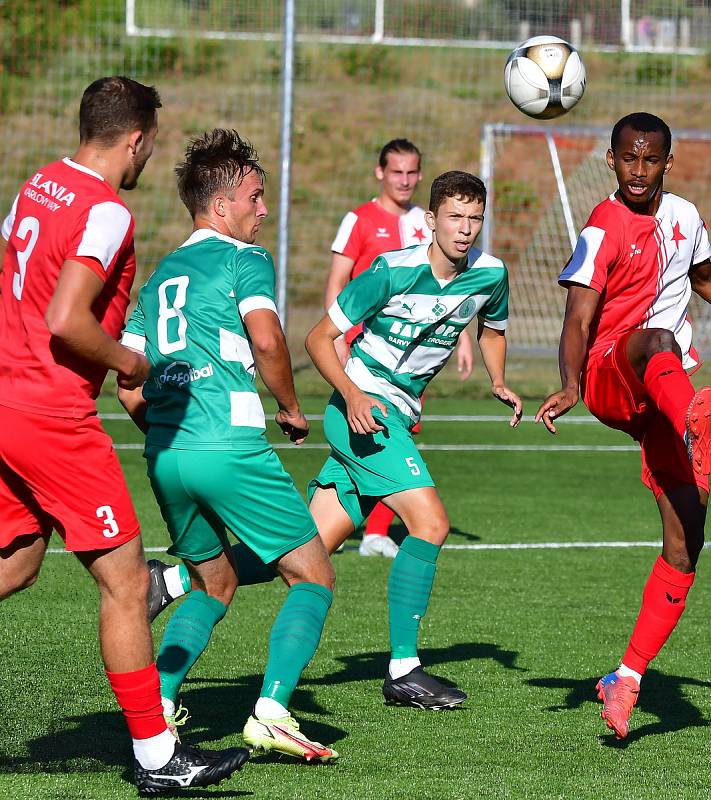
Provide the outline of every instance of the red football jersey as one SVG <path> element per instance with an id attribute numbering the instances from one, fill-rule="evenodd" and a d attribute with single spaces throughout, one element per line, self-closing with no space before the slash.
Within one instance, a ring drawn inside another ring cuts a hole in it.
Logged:
<path id="1" fill-rule="evenodd" d="M 351 273 L 351 279 L 370 267 L 375 258 L 384 253 L 431 241 L 431 232 L 425 222 L 423 208 L 414 205 L 405 215 L 395 215 L 386 210 L 374 199 L 347 213 L 343 219 L 331 248 L 333 252 L 346 256 L 354 261 Z"/>
<path id="2" fill-rule="evenodd" d="M 679 196 L 665 192 L 655 216 L 636 214 L 612 195 L 594 209 L 578 240 L 574 252 L 558 279 L 561 284 L 580 284 L 595 289 L 601 296 L 590 331 L 588 346 L 589 359 L 605 353 L 622 333 L 639 328 L 663 328 L 673 332 L 683 354 L 683 364 L 686 369 L 698 366 L 699 358 L 692 345 L 692 330 L 687 314 L 691 291 L 689 272 L 692 266 L 711 257 L 708 233 L 696 207 Z"/>
<path id="3" fill-rule="evenodd" d="M 83 263 L 106 282 L 92 309 L 102 328 L 113 338 L 118 338 L 122 329 L 136 267 L 133 238 L 134 222 L 128 209 L 111 186 L 95 172 L 66 158 L 42 168 L 23 185 L 2 228 L 2 234 L 7 243 L 2 272 L 2 312 L 0 316 L 0 403 L 14 408 L 55 416 L 82 418 L 96 411 L 94 400 L 106 375 L 106 370 L 76 357 L 50 336 L 44 317 L 64 262 L 69 259 Z"/>

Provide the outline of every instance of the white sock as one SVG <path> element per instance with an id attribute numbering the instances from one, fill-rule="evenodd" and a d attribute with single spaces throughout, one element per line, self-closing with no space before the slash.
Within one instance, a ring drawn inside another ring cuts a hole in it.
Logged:
<path id="1" fill-rule="evenodd" d="M 631 669 L 622 663 L 616 671 L 619 676 L 624 677 L 633 677 L 639 685 L 641 682 L 642 675 L 638 672 Z"/>
<path id="2" fill-rule="evenodd" d="M 144 769 L 151 770 L 155 770 L 164 767 L 173 756 L 175 749 L 176 741 L 174 737 L 168 729 L 157 735 L 144 739 L 132 739 L 134 755 Z"/>
<path id="3" fill-rule="evenodd" d="M 163 712 L 164 716 L 173 716 L 175 713 L 175 703 L 171 700 L 167 698 L 161 697 L 161 701 L 163 708 Z"/>
<path id="4" fill-rule="evenodd" d="M 176 565 L 171 567 L 163 572 L 163 577 L 166 585 L 166 589 L 173 599 L 176 599 L 186 593 L 180 577 L 180 565 Z"/>
<path id="5" fill-rule="evenodd" d="M 420 665 L 421 663 L 418 657 L 408 657 L 410 658 L 395 659 L 391 659 L 389 666 L 389 674 L 392 679 L 397 679 L 407 674 Z"/>
<path id="6" fill-rule="evenodd" d="M 289 713 L 288 709 L 274 699 L 266 697 L 260 697 L 255 704 L 254 712 L 254 716 L 264 719 L 276 719 L 287 716 Z"/>

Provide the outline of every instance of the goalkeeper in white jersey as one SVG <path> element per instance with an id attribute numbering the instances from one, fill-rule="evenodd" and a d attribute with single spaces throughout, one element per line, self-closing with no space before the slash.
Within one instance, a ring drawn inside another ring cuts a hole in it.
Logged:
<path id="1" fill-rule="evenodd" d="M 454 170 L 434 179 L 425 220 L 433 235 L 432 243 L 386 253 L 346 286 L 306 340 L 307 349 L 317 368 L 335 390 L 325 412 L 324 430 L 332 451 L 318 476 L 309 485 L 310 509 L 327 549 L 332 552 L 357 528 L 380 499 L 401 518 L 409 531 L 392 566 L 388 587 L 391 660 L 382 690 L 387 701 L 433 709 L 457 706 L 467 698 L 463 691 L 445 685 L 422 670 L 416 649 L 420 622 L 426 612 L 434 580 L 437 558 L 449 531 L 449 519 L 425 463 L 410 434 L 421 413 L 420 397 L 431 379 L 444 367 L 465 327 L 477 316 L 479 344 L 494 396 L 514 409 L 510 424 L 517 427 L 522 415 L 521 399 L 505 385 L 506 328 L 508 313 L 508 277 L 503 262 L 473 247 L 484 220 L 486 189 L 477 176 Z M 363 331 L 351 347 L 351 357 L 343 368 L 333 343 L 342 333 L 363 322 Z"/>

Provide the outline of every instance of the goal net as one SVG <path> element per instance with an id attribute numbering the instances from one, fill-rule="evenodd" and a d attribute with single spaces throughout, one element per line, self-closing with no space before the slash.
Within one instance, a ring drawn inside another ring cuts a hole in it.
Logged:
<path id="1" fill-rule="evenodd" d="M 616 189 L 615 175 L 606 165 L 605 154 L 609 146 L 610 128 L 489 124 L 482 126 L 481 173 L 489 191 L 482 248 L 503 259 L 509 268 L 512 289 L 510 339 L 514 347 L 531 353 L 554 351 L 557 347 L 563 317 L 565 291 L 557 285 L 557 277 L 570 255 L 576 239 L 594 206 Z M 673 130 L 674 167 L 665 179 L 665 189 L 679 194 L 695 203 L 703 215 L 711 206 L 711 134 L 705 130 Z M 694 343 L 703 354 L 711 354 L 711 308 L 694 296 L 690 309 L 694 330 Z"/>

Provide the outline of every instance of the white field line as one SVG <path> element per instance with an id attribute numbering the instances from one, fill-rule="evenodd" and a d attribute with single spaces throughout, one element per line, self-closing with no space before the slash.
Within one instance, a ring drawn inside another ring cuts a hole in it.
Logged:
<path id="1" fill-rule="evenodd" d="M 606 549 L 651 548 L 660 549 L 662 544 L 661 540 L 655 541 L 644 541 L 566 542 L 501 543 L 457 544 L 444 544 L 443 549 L 455 551 L 504 551 L 537 550 L 588 549 Z M 164 553 L 168 549 L 163 547 L 144 547 L 146 553 Z M 68 554 L 66 550 L 59 548 L 48 548 L 47 553 L 61 555 Z M 711 548 L 711 543 L 706 543 L 705 548 Z"/>
<path id="2" fill-rule="evenodd" d="M 422 416 L 422 422 L 442 422 L 446 423 L 465 422 L 475 423 L 500 422 L 507 422 L 511 419 L 511 415 L 430 415 L 426 414 Z M 556 424 L 569 425 L 603 425 L 596 418 L 588 416 L 567 416 L 558 420 Z M 131 421 L 125 413 L 111 413 L 99 414 L 101 420 L 124 421 Z M 307 418 L 311 421 L 323 421 L 324 414 L 307 414 Z M 523 416 L 523 422 L 534 422 L 534 416 Z"/>
<path id="3" fill-rule="evenodd" d="M 639 445 L 548 445 L 468 444 L 419 444 L 417 449 L 422 451 L 469 452 L 609 452 L 639 452 Z M 307 443 L 297 446 L 290 443 L 277 443 L 272 445 L 275 450 L 330 450 L 329 445 L 325 443 Z M 115 450 L 142 450 L 144 446 L 142 443 L 132 443 L 122 444 L 114 444 Z"/>

